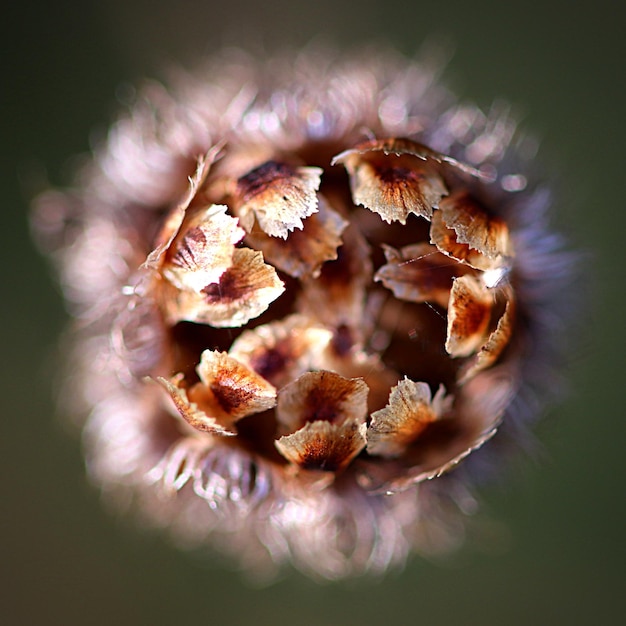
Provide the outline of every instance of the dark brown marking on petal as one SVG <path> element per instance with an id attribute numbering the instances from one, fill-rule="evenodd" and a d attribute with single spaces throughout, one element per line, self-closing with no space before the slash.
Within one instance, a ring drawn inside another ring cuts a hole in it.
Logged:
<path id="1" fill-rule="evenodd" d="M 193 269 L 197 266 L 197 261 L 194 250 L 199 248 L 203 250 L 207 242 L 206 236 L 202 228 L 198 227 L 194 227 L 187 231 L 181 241 L 178 245 L 176 251 L 171 260 L 172 264 L 188 269 Z"/>
<path id="2" fill-rule="evenodd" d="M 253 355 L 250 361 L 250 365 L 258 374 L 271 381 L 274 376 L 284 370 L 293 359 L 293 351 L 291 338 L 287 338 L 277 343 L 274 347 L 265 349 Z"/>
<path id="3" fill-rule="evenodd" d="M 291 435 L 283 437 L 276 442 L 276 447 L 283 456 L 303 469 L 333 472 L 339 471 L 347 466 L 350 462 L 365 447 L 365 425 L 350 421 L 342 425 L 333 425 L 327 422 L 317 421 L 306 425 Z"/>
<path id="4" fill-rule="evenodd" d="M 341 324 L 335 331 L 331 340 L 331 346 L 337 356 L 344 356 L 348 354 L 352 348 L 355 342 L 352 331 L 346 324 Z"/>
<path id="5" fill-rule="evenodd" d="M 333 376 L 328 372 L 322 372 L 319 382 L 319 386 L 310 390 L 305 399 L 302 416 L 302 422 L 307 423 L 315 421 L 326 421 L 332 423 L 339 417 L 343 416 L 343 404 L 348 397 L 354 392 L 354 386 L 350 380 L 335 375 Z"/>
<path id="6" fill-rule="evenodd" d="M 210 384 L 209 387 L 219 405 L 225 412 L 233 414 L 241 407 L 247 404 L 255 395 L 253 391 L 244 387 L 238 387 L 232 384 L 239 382 L 229 379 L 225 381 L 218 379 Z"/>
<path id="7" fill-rule="evenodd" d="M 220 302 L 231 302 L 240 297 L 241 293 L 237 286 L 237 278 L 232 271 L 227 270 L 220 279 L 219 283 L 207 285 L 202 291 L 208 304 L 213 304 Z"/>
<path id="8" fill-rule="evenodd" d="M 277 179 L 290 179 L 297 176 L 296 168 L 286 163 L 270 160 L 249 172 L 237 180 L 237 190 L 244 202 L 246 202 L 257 195 L 266 191 L 275 183 Z M 287 201 L 286 197 L 282 198 Z"/>
<path id="9" fill-rule="evenodd" d="M 350 451 L 349 445 L 342 450 L 339 446 L 334 447 L 330 446 L 328 441 L 320 439 L 310 441 L 302 451 L 302 459 L 300 463 L 300 468 L 308 470 L 317 470 L 335 472 L 339 470 L 345 462 L 346 457 Z"/>
<path id="10" fill-rule="evenodd" d="M 201 290 L 208 305 L 218 303 L 227 304 L 243 298 L 256 290 L 257 286 L 249 280 L 247 276 L 241 273 L 241 268 L 234 265 L 225 271 L 220 278 L 219 282 L 208 285 Z"/>

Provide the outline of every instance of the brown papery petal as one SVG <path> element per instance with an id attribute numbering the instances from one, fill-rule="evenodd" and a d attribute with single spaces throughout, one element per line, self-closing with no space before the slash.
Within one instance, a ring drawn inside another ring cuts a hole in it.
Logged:
<path id="1" fill-rule="evenodd" d="M 380 268 L 374 276 L 374 280 L 382 282 L 385 287 L 392 290 L 395 296 L 400 299 L 413 302 L 434 302 L 445 308 L 447 307 L 453 279 L 468 272 L 468 268 L 440 253 L 435 246 L 425 243 L 408 245 L 398 251 L 390 246 L 383 246 L 387 263 Z"/>
<path id="2" fill-rule="evenodd" d="M 468 245 L 491 259 L 505 263 L 505 258 L 512 256 L 513 252 L 507 225 L 502 219 L 488 215 L 483 206 L 469 194 L 465 192 L 457 192 L 441 201 L 439 208 L 445 225 L 455 231 L 457 243 Z"/>
<path id="3" fill-rule="evenodd" d="M 307 424 L 293 434 L 281 437 L 275 444 L 277 449 L 285 458 L 303 469 L 336 472 L 346 467 L 350 462 L 365 446 L 366 442 L 365 435 L 366 427 L 364 423 L 359 424 L 351 420 L 342 424 L 333 424 L 326 421 L 316 421 Z"/>
<path id="4" fill-rule="evenodd" d="M 160 267 L 163 256 L 175 239 L 184 220 L 186 212 L 205 180 L 213 163 L 224 146 L 220 143 L 212 148 L 202 157 L 198 159 L 195 172 L 189 179 L 189 185 L 186 193 L 179 204 L 171 211 L 160 230 L 156 240 L 155 247 L 146 259 L 145 266 L 156 270 Z"/>
<path id="5" fill-rule="evenodd" d="M 337 338 L 337 332 L 331 342 L 321 354 L 320 358 L 316 361 L 317 369 L 326 369 L 337 373 L 347 378 L 362 378 L 369 390 L 367 401 L 368 413 L 384 407 L 389 397 L 390 390 L 398 381 L 400 377 L 398 373 L 384 364 L 378 355 L 367 353 L 355 345 L 346 351 L 342 351 L 341 338 Z"/>
<path id="6" fill-rule="evenodd" d="M 369 246 L 356 227 L 350 226 L 343 233 L 343 243 L 338 250 L 337 258 L 323 264 L 318 278 L 313 280 L 309 277 L 302 277 L 302 289 L 297 306 L 298 310 L 314 315 L 325 324 L 336 327 L 343 324 L 353 327 L 361 327 L 367 286 L 371 279 L 372 269 Z"/>
<path id="7" fill-rule="evenodd" d="M 198 292 L 207 285 L 218 281 L 224 272 L 231 266 L 235 244 L 241 240 L 246 233 L 238 225 L 238 220 L 226 214 L 227 207 L 222 205 L 214 205 L 197 213 L 183 225 L 183 230 L 176 238 L 163 267 L 163 273 L 173 284 L 182 289 L 190 289 Z"/>
<path id="8" fill-rule="evenodd" d="M 168 320 L 173 323 L 183 320 L 203 323 L 218 327 L 239 327 L 263 313 L 275 299 L 281 295 L 285 288 L 273 267 L 264 263 L 262 253 L 253 251 L 247 248 L 236 248 L 233 253 L 232 264 L 221 276 L 219 282 L 207 285 L 198 293 L 193 291 L 179 290 L 175 293 L 166 294 L 164 302 Z"/>
<path id="9" fill-rule="evenodd" d="M 447 337 L 445 347 L 449 354 L 454 357 L 468 356 L 482 347 L 486 341 L 489 333 L 489 325 L 494 305 L 494 295 L 484 285 L 480 280 L 475 277 L 467 275 L 455 279 L 452 287 L 448 309 L 448 316 Z"/>
<path id="10" fill-rule="evenodd" d="M 386 155 L 392 154 L 397 156 L 408 155 L 416 157 L 422 160 L 430 160 L 440 165 L 446 164 L 466 174 L 483 179 L 491 180 L 491 176 L 465 163 L 463 163 L 447 155 L 443 154 L 415 141 L 406 138 L 401 137 L 397 138 L 374 139 L 363 142 L 351 149 L 343 152 L 332 159 L 331 166 L 344 160 L 346 156 L 356 152 L 363 154 L 376 151 L 384 153 Z"/>
<path id="11" fill-rule="evenodd" d="M 442 385 L 433 398 L 429 387 L 426 383 L 412 381 L 406 377 L 391 390 L 388 404 L 385 408 L 373 413 L 371 417 L 371 422 L 367 432 L 367 449 L 370 454 L 393 458 L 401 455 L 410 444 L 415 441 L 428 425 L 440 418 L 442 413 L 451 405 L 451 398 L 444 398 L 445 391 Z"/>
<path id="12" fill-rule="evenodd" d="M 319 188 L 323 169 L 316 167 L 295 167 L 289 164 L 275 161 L 268 161 L 237 180 L 236 188 L 237 210 L 245 229 L 251 231 L 255 217 L 261 229 L 267 234 L 274 237 L 286 238 L 291 230 L 303 228 L 303 219 L 317 211 L 318 201 L 316 193 Z"/>
<path id="13" fill-rule="evenodd" d="M 275 266 L 290 275 L 297 278 L 307 276 L 317 277 L 324 262 L 337 258 L 337 249 L 341 244 L 341 235 L 348 223 L 335 211 L 330 208 L 327 201 L 323 197 L 319 196 L 318 212 L 311 215 L 304 220 L 302 230 L 293 230 L 285 240 L 267 235 L 258 227 L 253 228 L 246 240 L 253 247 L 262 251 L 266 259 Z"/>
<path id="14" fill-rule="evenodd" d="M 197 430 L 214 435 L 229 436 L 233 436 L 237 433 L 230 429 L 229 426 L 223 424 L 214 417 L 207 414 L 204 410 L 200 409 L 196 403 L 190 401 L 186 391 L 178 385 L 183 379 L 183 374 L 178 374 L 170 380 L 160 377 L 156 380 L 162 385 L 169 395 L 182 418 L 190 425 Z"/>
<path id="15" fill-rule="evenodd" d="M 280 388 L 310 369 L 314 369 L 320 355 L 332 339 L 332 332 L 319 325 L 314 324 L 309 318 L 301 315 L 291 315 L 286 319 L 259 326 L 252 330 L 244 331 L 235 341 L 228 353 Z"/>
<path id="16" fill-rule="evenodd" d="M 213 416 L 234 421 L 246 416 L 272 408 L 276 402 L 276 389 L 266 380 L 255 372 L 226 353 L 208 350 L 202 353 L 200 362 L 196 369 L 201 382 L 193 386 L 188 393 L 189 398 L 195 402 L 204 410 Z"/>
<path id="17" fill-rule="evenodd" d="M 289 431 L 297 430 L 309 422 L 322 421 L 340 425 L 350 421 L 358 422 L 364 421 L 366 417 L 368 388 L 362 379 L 349 379 L 330 371 L 319 371 L 317 372 L 307 372 L 285 387 L 279 393 L 276 411 L 279 422 Z"/>
<path id="18" fill-rule="evenodd" d="M 458 242 L 456 233 L 453 229 L 446 226 L 442 212 L 439 210 L 433 214 L 430 230 L 430 241 L 445 255 L 460 262 L 464 263 L 473 268 L 486 271 L 500 268 L 502 266 L 501 259 L 492 259 L 472 248 L 467 244 Z"/>
<path id="19" fill-rule="evenodd" d="M 404 146 L 413 143 L 406 140 L 378 140 L 341 153 L 333 159 L 332 164 L 343 163 L 350 175 L 350 184 L 354 203 L 365 207 L 379 214 L 383 220 L 390 223 L 397 220 L 404 225 L 409 214 L 413 213 L 430 219 L 441 198 L 448 193 L 443 180 L 431 162 Z"/>
<path id="20" fill-rule="evenodd" d="M 508 344 L 512 335 L 513 327 L 514 309 L 515 309 L 513 300 L 508 300 L 503 313 L 498 322 L 496 327 L 480 350 L 461 373 L 460 382 L 464 382 L 472 378 L 479 372 L 491 366 L 497 361 L 501 354 Z"/>

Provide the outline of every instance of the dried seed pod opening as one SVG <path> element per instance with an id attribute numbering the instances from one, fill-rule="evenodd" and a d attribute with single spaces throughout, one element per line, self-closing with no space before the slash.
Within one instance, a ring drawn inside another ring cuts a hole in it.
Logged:
<path id="1" fill-rule="evenodd" d="M 179 289 L 199 292 L 208 285 L 219 282 L 221 277 L 232 265 L 235 246 L 244 236 L 244 231 L 238 227 L 236 219 L 226 215 L 227 207 L 223 205 L 215 205 L 197 213 L 190 218 L 171 245 L 162 268 L 163 275 Z"/>
<path id="2" fill-rule="evenodd" d="M 316 192 L 319 188 L 322 169 L 315 167 L 294 167 L 286 163 L 275 161 L 268 161 L 238 179 L 236 185 L 237 211 L 247 230 L 251 230 L 256 219 L 261 229 L 270 236 L 286 239 L 290 231 L 303 228 L 303 219 L 316 212 L 318 203 Z"/>
<path id="3" fill-rule="evenodd" d="M 202 353 L 197 372 L 201 381 L 189 387 L 186 392 L 180 385 L 183 381 L 184 375 L 178 374 L 170 381 L 160 378 L 159 380 L 169 394 L 182 417 L 194 428 L 214 434 L 226 434 L 217 431 L 214 424 L 221 424 L 227 431 L 237 421 L 246 416 L 272 408 L 276 402 L 276 390 L 269 382 L 227 354 L 207 350 Z"/>
<path id="4" fill-rule="evenodd" d="M 387 457 L 398 457 L 405 451 L 407 447 L 417 439 L 427 426 L 441 418 L 443 412 L 448 409 L 451 403 L 451 399 L 444 400 L 445 391 L 442 385 L 433 399 L 429 387 L 424 383 L 416 383 L 405 377 L 391 392 L 388 405 L 383 409 L 372 414 L 367 433 L 367 444 L 369 454 Z"/>
<path id="5" fill-rule="evenodd" d="M 150 111 L 139 105 L 116 126 L 80 180 L 87 181 L 81 193 L 49 193 L 40 199 L 34 223 L 58 264 L 66 294 L 78 319 L 71 382 L 86 412 L 87 452 L 95 481 L 143 509 L 144 517 L 192 542 L 229 546 L 238 560 L 269 568 L 289 562 L 321 578 L 355 575 L 401 565 L 411 551 L 431 551 L 451 545 L 465 518 L 457 496 L 470 472 L 450 472 L 459 464 L 498 448 L 482 445 L 519 416 L 531 369 L 550 370 L 550 350 L 539 348 L 553 302 L 542 272 L 556 254 L 536 217 L 544 197 L 527 174 L 523 189 L 505 183 L 528 167 L 513 121 L 458 104 L 436 81 L 430 65 L 381 56 L 362 64 L 351 59 L 330 64 L 306 55 L 269 72 L 251 59 L 222 57 L 200 80 L 184 75 L 176 92 L 145 93 Z M 147 168 L 154 150 L 166 156 L 157 172 Z M 437 546 L 431 529 L 447 528 Z M 550 276 L 550 290 L 564 277 Z M 442 485 L 435 478 L 450 473 Z"/>
<path id="6" fill-rule="evenodd" d="M 397 221 L 405 225 L 408 215 L 412 213 L 429 219 L 440 200 L 448 192 L 443 180 L 434 167 L 432 161 L 419 151 L 420 145 L 400 138 L 382 141 L 376 140 L 363 144 L 337 155 L 333 160 L 334 164 L 344 164 L 350 175 L 350 181 L 354 203 L 365 207 L 379 214 L 383 220 L 389 223 Z"/>
<path id="7" fill-rule="evenodd" d="M 361 379 L 347 379 L 340 375 L 329 371 L 307 372 L 281 390 L 279 395 L 277 409 L 277 420 L 290 431 L 316 421 L 324 421 L 333 424 L 342 424 L 348 421 L 364 422 L 366 416 L 368 387 Z"/>

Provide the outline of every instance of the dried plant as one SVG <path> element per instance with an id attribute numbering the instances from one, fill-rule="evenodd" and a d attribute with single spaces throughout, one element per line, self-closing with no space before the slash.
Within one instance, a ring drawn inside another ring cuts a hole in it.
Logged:
<path id="1" fill-rule="evenodd" d="M 194 75 L 175 75 L 170 92 L 157 83 L 147 84 L 80 174 L 75 191 L 45 193 L 37 202 L 35 230 L 56 263 L 75 323 L 70 371 L 61 396 L 74 414 L 82 415 L 89 474 L 115 501 L 133 503 L 150 522 L 167 528 L 184 545 L 209 544 L 231 553 L 247 569 L 266 573 L 288 561 L 311 575 L 330 579 L 381 571 L 403 563 L 410 552 L 434 553 L 458 545 L 474 501 L 467 488 L 483 467 L 500 463 L 510 441 L 539 413 L 538 397 L 554 383 L 554 341 L 562 322 L 557 305 L 568 275 L 568 259 L 545 224 L 550 195 L 532 179 L 533 143 L 520 137 L 506 110 L 495 108 L 487 114 L 457 101 L 438 82 L 436 63 L 404 60 L 389 54 L 339 59 L 319 54 L 275 58 L 262 65 L 241 53 L 228 53 Z"/>

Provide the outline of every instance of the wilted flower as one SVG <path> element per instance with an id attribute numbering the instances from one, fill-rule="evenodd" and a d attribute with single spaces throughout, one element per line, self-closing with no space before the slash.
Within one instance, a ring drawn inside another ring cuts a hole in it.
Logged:
<path id="1" fill-rule="evenodd" d="M 173 91 L 148 83 L 82 173 L 76 191 L 46 193 L 37 201 L 36 230 L 57 263 L 68 302 L 76 319 L 71 371 L 62 393 L 78 413 L 89 413 L 84 430 L 89 471 L 95 482 L 120 501 L 134 502 L 151 521 L 166 527 L 186 545 L 210 544 L 234 554 L 243 566 L 262 571 L 289 561 L 312 575 L 331 578 L 377 572 L 402 563 L 410 551 L 430 553 L 456 546 L 474 502 L 467 488 L 481 462 L 450 473 L 468 455 L 493 466 L 502 447 L 493 442 L 477 452 L 502 426 L 501 442 L 519 433 L 522 420 L 537 415 L 537 394 L 552 384 L 553 345 L 561 320 L 555 305 L 567 274 L 567 261 L 544 223 L 549 197 L 527 174 L 535 153 L 503 109 L 484 114 L 473 106 L 459 104 L 437 83 L 435 66 L 390 57 L 335 59 L 315 54 L 275 59 L 262 66 L 240 53 L 223 56 L 203 73 L 175 76 Z"/>

